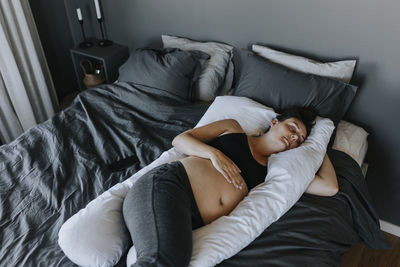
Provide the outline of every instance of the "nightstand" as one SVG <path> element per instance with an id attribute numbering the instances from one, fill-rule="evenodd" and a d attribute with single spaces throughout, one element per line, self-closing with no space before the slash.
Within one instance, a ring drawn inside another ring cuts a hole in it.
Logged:
<path id="1" fill-rule="evenodd" d="M 104 68 L 106 83 L 111 83 L 115 81 L 118 77 L 118 68 L 128 59 L 129 53 L 128 47 L 114 43 L 110 46 L 104 47 L 100 47 L 96 45 L 89 48 L 85 48 L 75 47 L 70 50 L 71 55 L 76 76 L 80 90 L 87 89 L 83 83 L 84 73 L 80 65 L 81 60 L 89 60 L 93 63 L 97 65 L 102 65 Z M 97 44 L 97 41 L 93 41 L 93 43 Z"/>

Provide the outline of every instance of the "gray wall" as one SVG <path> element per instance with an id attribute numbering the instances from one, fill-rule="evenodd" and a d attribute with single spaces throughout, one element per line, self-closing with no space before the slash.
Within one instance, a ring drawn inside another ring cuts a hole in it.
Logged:
<path id="1" fill-rule="evenodd" d="M 370 133 L 367 160 L 369 166 L 367 181 L 373 200 L 381 219 L 400 225 L 399 205 L 400 201 L 400 164 L 398 164 L 400 147 L 400 124 L 398 120 L 400 97 L 400 54 L 398 50 L 400 46 L 400 3 L 396 0 L 339 0 L 335 1 L 307 0 L 298 1 L 288 0 L 271 1 L 265 0 L 133 0 L 102 0 L 110 39 L 120 43 L 129 45 L 131 49 L 149 45 L 160 44 L 160 35 L 164 33 L 202 40 L 219 40 L 230 44 L 238 48 L 246 48 L 252 43 L 261 43 L 278 47 L 304 55 L 324 60 L 351 58 L 357 57 L 359 61 L 352 83 L 360 86 L 355 99 L 345 119 L 364 127 Z"/>

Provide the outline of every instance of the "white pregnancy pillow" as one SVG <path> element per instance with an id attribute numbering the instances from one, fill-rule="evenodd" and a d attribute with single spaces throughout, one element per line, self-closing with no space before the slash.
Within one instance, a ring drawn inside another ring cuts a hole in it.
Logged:
<path id="1" fill-rule="evenodd" d="M 322 63 L 320 62 L 303 57 L 286 53 L 279 51 L 263 46 L 254 44 L 252 47 L 253 52 L 254 52 L 258 55 L 271 61 L 297 71 L 326 77 L 336 79 L 342 80 L 347 83 L 349 83 L 352 77 L 356 63 L 356 60 L 348 60 L 333 62 Z"/>
<path id="2" fill-rule="evenodd" d="M 193 232 L 193 250 L 191 266 L 212 266 L 238 252 L 254 239 L 270 224 L 276 220 L 296 202 L 306 188 L 321 164 L 329 138 L 333 130 L 333 123 L 327 119 L 321 119 L 316 124 L 304 144 L 298 148 L 271 156 L 269 161 L 268 168 L 267 182 L 251 190 L 249 194 L 229 216 L 225 216 Z M 84 266 L 111 266 L 117 263 L 124 252 L 128 250 L 127 246 L 130 236 L 125 227 L 122 217 L 122 201 L 128 190 L 139 177 L 156 166 L 182 158 L 183 154 L 172 148 L 156 160 L 122 183 L 116 185 L 91 202 L 83 209 L 66 221 L 59 232 L 59 244 L 65 253 L 74 263 Z M 198 126 L 217 120 L 228 118 L 236 119 L 242 126 L 247 134 L 256 133 L 266 128 L 271 120 L 276 115 L 273 110 L 244 97 L 224 96 L 216 99 L 199 122 Z M 134 263 L 135 257 L 134 248 L 131 248 L 128 259 L 128 265 Z M 84 238 L 76 233 L 85 233 Z"/>
<path id="3" fill-rule="evenodd" d="M 199 127 L 215 121 L 226 119 L 233 119 L 237 120 L 245 132 L 249 135 L 258 135 L 266 130 L 269 126 L 269 122 L 277 116 L 273 109 L 259 103 L 246 97 L 230 96 L 218 96 L 210 106 L 195 127 Z"/>
<path id="4" fill-rule="evenodd" d="M 59 245 L 69 259 L 73 262 L 81 266 L 112 266 L 116 264 L 122 255 L 123 249 L 128 247 L 130 243 L 130 238 L 122 217 L 121 208 L 123 201 L 130 187 L 125 184 L 119 183 L 114 186 L 93 200 L 84 208 L 67 220 L 62 226 L 59 232 L 59 237 L 58 241 Z"/>

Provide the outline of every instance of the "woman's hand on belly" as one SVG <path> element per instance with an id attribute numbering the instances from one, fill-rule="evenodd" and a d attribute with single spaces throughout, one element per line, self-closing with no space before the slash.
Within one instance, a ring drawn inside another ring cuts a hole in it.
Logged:
<path id="1" fill-rule="evenodd" d="M 242 189 L 243 185 L 245 184 L 243 179 L 239 172 L 241 172 L 237 165 L 228 157 L 219 150 L 215 149 L 212 154 L 210 158 L 211 161 L 216 170 L 220 172 L 223 177 L 225 178 L 227 182 L 233 184 L 233 186 L 237 189 Z"/>

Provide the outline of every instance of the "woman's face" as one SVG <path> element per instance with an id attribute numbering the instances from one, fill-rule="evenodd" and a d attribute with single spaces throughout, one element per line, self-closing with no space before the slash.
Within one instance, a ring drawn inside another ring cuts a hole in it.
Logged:
<path id="1" fill-rule="evenodd" d="M 279 152 L 287 150 L 298 147 L 302 143 L 303 143 L 307 135 L 306 127 L 301 121 L 296 118 L 290 118 L 281 122 L 276 119 L 272 120 L 270 130 L 273 137 L 275 141 L 276 147 Z"/>

